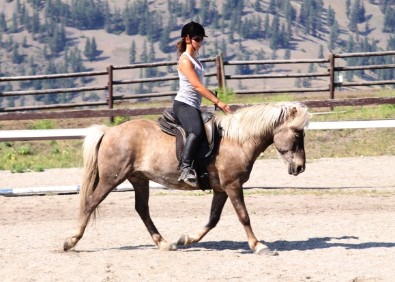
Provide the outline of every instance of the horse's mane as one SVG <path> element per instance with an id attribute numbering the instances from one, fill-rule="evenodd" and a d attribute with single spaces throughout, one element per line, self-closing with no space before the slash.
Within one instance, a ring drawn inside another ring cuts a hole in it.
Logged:
<path id="1" fill-rule="evenodd" d="M 229 138 L 238 142 L 242 143 L 251 138 L 259 138 L 273 131 L 275 127 L 287 121 L 288 126 L 298 129 L 302 129 L 308 125 L 310 115 L 306 106 L 297 102 L 279 102 L 272 104 L 259 104 L 239 109 L 232 114 L 226 115 L 216 115 L 215 117 L 217 125 L 221 127 L 223 137 Z"/>

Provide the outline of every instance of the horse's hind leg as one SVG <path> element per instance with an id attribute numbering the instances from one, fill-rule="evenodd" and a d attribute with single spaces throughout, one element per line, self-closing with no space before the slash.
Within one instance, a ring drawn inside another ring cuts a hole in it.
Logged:
<path id="1" fill-rule="evenodd" d="M 181 236 L 177 243 L 177 245 L 187 245 L 192 244 L 198 242 L 211 230 L 216 226 L 220 219 L 221 214 L 224 206 L 228 197 L 228 195 L 224 192 L 218 192 L 214 191 L 214 195 L 212 201 L 210 216 L 209 221 L 203 229 L 199 232 L 193 235 L 186 235 L 186 234 Z"/>
<path id="2" fill-rule="evenodd" d="M 67 251 L 74 247 L 82 237 L 90 218 L 92 213 L 95 211 L 98 206 L 108 195 L 119 183 L 112 183 L 110 184 L 102 180 L 100 180 L 92 194 L 88 196 L 85 200 L 85 206 L 84 210 L 81 210 L 77 228 L 73 236 L 67 238 L 64 243 L 64 251 Z"/>
<path id="3" fill-rule="evenodd" d="M 136 176 L 129 179 L 132 184 L 134 188 L 135 192 L 135 208 L 140 217 L 144 223 L 154 242 L 158 246 L 160 250 L 174 250 L 176 249 L 175 245 L 167 242 L 161 235 L 154 224 L 150 216 L 149 207 L 149 180 L 141 177 Z"/>

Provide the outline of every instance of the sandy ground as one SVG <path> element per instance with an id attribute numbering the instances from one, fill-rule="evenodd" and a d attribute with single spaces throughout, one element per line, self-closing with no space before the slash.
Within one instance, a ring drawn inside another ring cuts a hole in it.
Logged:
<path id="1" fill-rule="evenodd" d="M 286 166 L 279 160 L 259 160 L 254 167 L 251 178 L 245 185 L 246 201 L 255 234 L 273 250 L 278 250 L 278 256 L 260 256 L 252 254 L 246 242 L 245 233 L 230 203 L 226 203 L 220 223 L 200 243 L 173 251 L 159 251 L 154 245 L 149 235 L 134 209 L 134 192 L 112 192 L 102 204 L 99 219 L 88 227 L 84 236 L 74 250 L 66 253 L 62 251 L 63 240 L 74 231 L 78 210 L 78 195 L 59 195 L 12 197 L 0 197 L 0 281 L 229 281 L 394 281 L 395 271 L 395 156 L 380 157 L 371 157 L 313 160 L 308 162 L 306 172 L 297 177 L 287 175 Z M 207 221 L 211 200 L 211 194 L 152 189 L 150 203 L 152 218 L 164 237 L 171 242 L 176 242 L 181 234 L 195 232 L 201 229 Z M 21 187 L 80 184 L 81 168 L 71 169 L 54 169 L 39 173 L 12 174 L 4 171 L 0 171 L 0 188 L 16 188 Z"/>

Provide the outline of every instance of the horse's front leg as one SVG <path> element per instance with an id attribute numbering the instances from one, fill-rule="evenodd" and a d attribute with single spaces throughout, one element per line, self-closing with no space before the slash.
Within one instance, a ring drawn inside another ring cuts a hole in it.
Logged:
<path id="1" fill-rule="evenodd" d="M 228 197 L 228 195 L 224 192 L 220 192 L 214 191 L 214 194 L 212 202 L 210 216 L 209 221 L 203 229 L 199 232 L 194 235 L 182 235 L 179 240 L 178 239 L 177 245 L 187 245 L 192 244 L 198 242 L 212 229 L 216 226 L 220 219 L 221 214 L 224 206 Z"/>
<path id="2" fill-rule="evenodd" d="M 249 215 L 247 211 L 244 199 L 243 191 L 241 186 L 237 187 L 234 187 L 227 190 L 227 193 L 238 216 L 239 220 L 242 224 L 246 232 L 249 246 L 254 253 L 259 255 L 266 254 L 270 254 L 270 251 L 268 247 L 257 240 L 257 239 L 253 232 L 250 221 Z"/>
<path id="3" fill-rule="evenodd" d="M 140 217 L 144 223 L 152 238 L 154 242 L 159 248 L 161 250 L 174 250 L 176 249 L 175 245 L 167 242 L 161 235 L 154 224 L 150 216 L 149 207 L 149 180 L 144 178 L 134 177 L 129 180 L 133 185 L 135 192 L 135 208 Z"/>

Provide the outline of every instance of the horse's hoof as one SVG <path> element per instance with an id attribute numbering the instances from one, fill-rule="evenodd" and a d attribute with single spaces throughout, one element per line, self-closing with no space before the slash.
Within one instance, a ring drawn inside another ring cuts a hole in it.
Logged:
<path id="1" fill-rule="evenodd" d="M 274 255 L 267 246 L 263 245 L 259 245 L 255 251 L 255 255 L 256 254 L 263 256 L 270 256 Z M 278 256 L 278 253 L 277 254 Z"/>
<path id="2" fill-rule="evenodd" d="M 167 242 L 165 243 L 161 243 L 159 247 L 160 250 L 163 251 L 173 251 L 177 250 L 177 249 L 176 245 L 172 243 L 167 243 Z"/>
<path id="3" fill-rule="evenodd" d="M 73 242 L 72 238 L 67 238 L 64 243 L 63 245 L 63 249 L 66 253 L 68 251 L 76 245 L 77 244 Z"/>
<path id="4" fill-rule="evenodd" d="M 183 234 L 179 239 L 177 243 L 177 245 L 187 245 L 191 244 L 190 239 L 189 241 L 189 236 L 185 234 Z"/>

